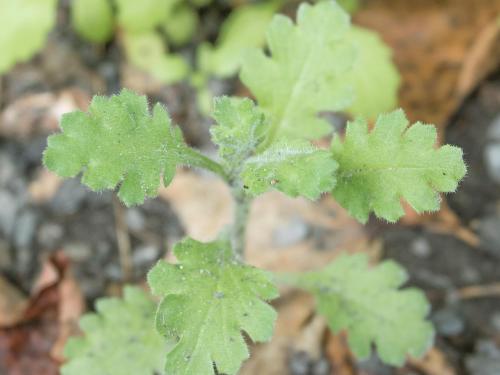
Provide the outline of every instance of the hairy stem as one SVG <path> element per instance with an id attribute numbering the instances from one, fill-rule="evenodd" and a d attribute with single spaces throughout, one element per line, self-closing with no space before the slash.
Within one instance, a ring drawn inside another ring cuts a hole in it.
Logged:
<path id="1" fill-rule="evenodd" d="M 238 260 L 243 261 L 245 257 L 244 255 L 246 239 L 246 229 L 249 215 L 251 199 L 247 195 L 243 188 L 234 185 L 232 191 L 235 202 L 235 206 L 234 221 L 231 230 L 230 238 L 231 240 L 233 251 Z"/>
<path id="2" fill-rule="evenodd" d="M 209 170 L 217 174 L 221 177 L 228 182 L 229 178 L 223 167 L 218 163 L 194 149 L 190 147 L 185 147 L 182 151 L 183 156 L 183 160 L 189 165 L 193 167 L 197 167 Z"/>

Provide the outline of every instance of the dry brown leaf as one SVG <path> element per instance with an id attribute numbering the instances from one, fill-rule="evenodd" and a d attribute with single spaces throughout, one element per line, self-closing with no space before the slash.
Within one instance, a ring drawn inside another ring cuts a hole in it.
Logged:
<path id="1" fill-rule="evenodd" d="M 22 320 L 24 312 L 28 304 L 27 298 L 13 285 L 6 279 L 0 275 L 0 327 L 8 327 L 16 324 Z"/>
<path id="2" fill-rule="evenodd" d="M 62 179 L 54 173 L 43 167 L 39 168 L 39 169 L 35 178 L 29 185 L 28 189 L 31 199 L 35 203 L 40 204 L 49 201 L 55 194 L 59 188 L 62 183 Z"/>
<path id="3" fill-rule="evenodd" d="M 355 14 L 354 22 L 379 32 L 384 40 L 393 48 L 395 61 L 402 75 L 402 86 L 400 92 L 400 104 L 406 111 L 410 120 L 433 123 L 441 127 L 446 124 L 450 116 L 460 104 L 464 94 L 458 87 L 459 77 L 466 61 L 484 26 L 496 19 L 500 13 L 500 0 L 445 0 L 441 1 L 429 0 L 410 1 L 388 0 L 370 0 Z"/>
<path id="4" fill-rule="evenodd" d="M 326 351 L 328 358 L 329 358 L 333 368 L 333 373 L 337 375 L 355 375 L 356 371 L 353 365 L 355 359 L 354 358 L 348 347 L 345 333 L 334 334 L 329 331 L 327 335 Z"/>
<path id="5" fill-rule="evenodd" d="M 200 175 L 193 172 L 183 170 L 179 170 L 171 184 L 166 188 L 160 190 L 160 197 L 171 203 L 186 231 L 186 235 L 200 241 L 210 241 L 215 239 L 224 226 L 230 223 L 232 219 L 233 204 L 229 189 L 225 183 L 218 179 L 210 175 Z"/>
<path id="6" fill-rule="evenodd" d="M 456 375 L 455 371 L 451 365 L 447 360 L 444 354 L 436 348 L 432 348 L 423 358 L 419 359 L 409 359 L 409 364 L 420 371 L 426 375 Z"/>
<path id="7" fill-rule="evenodd" d="M 252 353 L 250 359 L 244 363 L 239 375 L 252 375 L 256 374 L 277 375 L 281 375 L 288 374 L 287 365 L 288 358 L 291 352 L 300 340 L 302 330 L 305 324 L 313 314 L 314 306 L 313 298 L 307 294 L 299 292 L 291 292 L 283 296 L 274 304 L 278 312 L 278 318 L 272 340 L 268 343 L 256 345 L 252 348 Z"/>
<path id="8" fill-rule="evenodd" d="M 19 375 L 33 374 L 42 375 L 55 375 L 59 373 L 59 362 L 62 358 L 62 349 L 68 337 L 75 331 L 77 322 L 84 310 L 84 303 L 83 296 L 76 282 L 69 271 L 69 262 L 63 252 L 58 252 L 44 262 L 41 272 L 33 289 L 33 293 L 22 313 L 22 317 L 12 326 L 0 329 L 0 373 Z"/>
<path id="9" fill-rule="evenodd" d="M 90 102 L 90 96 L 85 92 L 76 88 L 64 90 L 56 94 L 50 92 L 31 94 L 27 94 L 10 103 L 0 115 L 0 136 L 13 138 L 19 140 L 24 140 L 29 138 L 34 135 L 47 134 L 57 131 L 59 128 L 59 123 L 61 116 L 65 113 L 80 109 L 85 110 Z"/>

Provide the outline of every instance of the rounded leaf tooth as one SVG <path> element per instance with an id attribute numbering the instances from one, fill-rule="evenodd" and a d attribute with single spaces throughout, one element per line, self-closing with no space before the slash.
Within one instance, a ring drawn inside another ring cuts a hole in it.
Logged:
<path id="1" fill-rule="evenodd" d="M 121 200 L 128 206 L 143 203 L 145 199 L 145 194 L 141 185 L 141 179 L 140 175 L 135 172 L 131 172 L 125 176 L 121 185 L 119 189 L 118 195 Z"/>

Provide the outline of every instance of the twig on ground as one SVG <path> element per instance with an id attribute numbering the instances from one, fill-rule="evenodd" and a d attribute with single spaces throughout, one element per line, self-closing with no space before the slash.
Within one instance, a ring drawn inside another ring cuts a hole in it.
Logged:
<path id="1" fill-rule="evenodd" d="M 133 269 L 130 238 L 127 225 L 125 219 L 125 214 L 123 206 L 115 194 L 113 196 L 113 208 L 115 220 L 115 230 L 121 268 L 123 281 L 127 282 L 131 280 L 133 275 Z"/>

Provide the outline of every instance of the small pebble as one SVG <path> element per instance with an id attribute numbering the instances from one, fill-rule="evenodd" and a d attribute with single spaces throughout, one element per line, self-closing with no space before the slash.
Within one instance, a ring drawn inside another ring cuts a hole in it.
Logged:
<path id="1" fill-rule="evenodd" d="M 129 229 L 133 231 L 140 231 L 144 229 L 146 222 L 144 215 L 139 209 L 135 208 L 129 208 L 131 209 L 127 209 L 125 217 L 126 222 Z"/>
<path id="2" fill-rule="evenodd" d="M 500 183 L 500 143 L 495 143 L 493 144 L 489 144 L 485 147 L 484 152 L 484 159 L 486 166 L 487 171 L 491 179 L 497 183 Z"/>
<path id="3" fill-rule="evenodd" d="M 435 323 L 436 329 L 441 335 L 446 336 L 455 336 L 459 335 L 464 331 L 465 327 L 465 321 L 461 318 L 457 312 L 450 308 L 445 308 L 434 313 L 431 320 Z"/>
<path id="4" fill-rule="evenodd" d="M 0 190 L 0 232 L 4 234 L 6 238 L 11 236 L 14 228 L 15 220 L 18 210 L 20 205 L 15 196 L 8 192 L 4 190 Z"/>
<path id="5" fill-rule="evenodd" d="M 13 244 L 18 248 L 22 248 L 29 247 L 31 244 L 36 231 L 36 227 L 38 222 L 38 217 L 35 212 L 30 210 L 26 210 L 19 215 L 16 220 L 15 225 L 13 236 Z"/>
<path id="6" fill-rule="evenodd" d="M 69 258 L 73 261 L 77 263 L 84 262 L 90 259 L 92 255 L 92 249 L 87 245 L 83 243 L 77 242 L 67 243 L 64 248 L 64 251 Z"/>
<path id="7" fill-rule="evenodd" d="M 133 252 L 132 257 L 132 261 L 136 267 L 140 267 L 149 266 L 153 263 L 159 258 L 160 254 L 160 250 L 156 246 L 150 245 L 143 245 L 145 246 L 140 246 L 136 248 Z"/>
<path id="8" fill-rule="evenodd" d="M 273 244 L 278 247 L 286 247 L 294 245 L 299 243 L 304 240 L 309 236 L 310 232 L 310 228 L 309 224 L 299 217 L 293 217 L 290 221 L 283 225 L 275 229 L 272 236 L 273 240 Z"/>
<path id="9" fill-rule="evenodd" d="M 431 247 L 428 241 L 423 237 L 418 237 L 412 242 L 411 246 L 411 250 L 413 254 L 420 258 L 426 258 L 430 256 L 432 251 Z"/>

